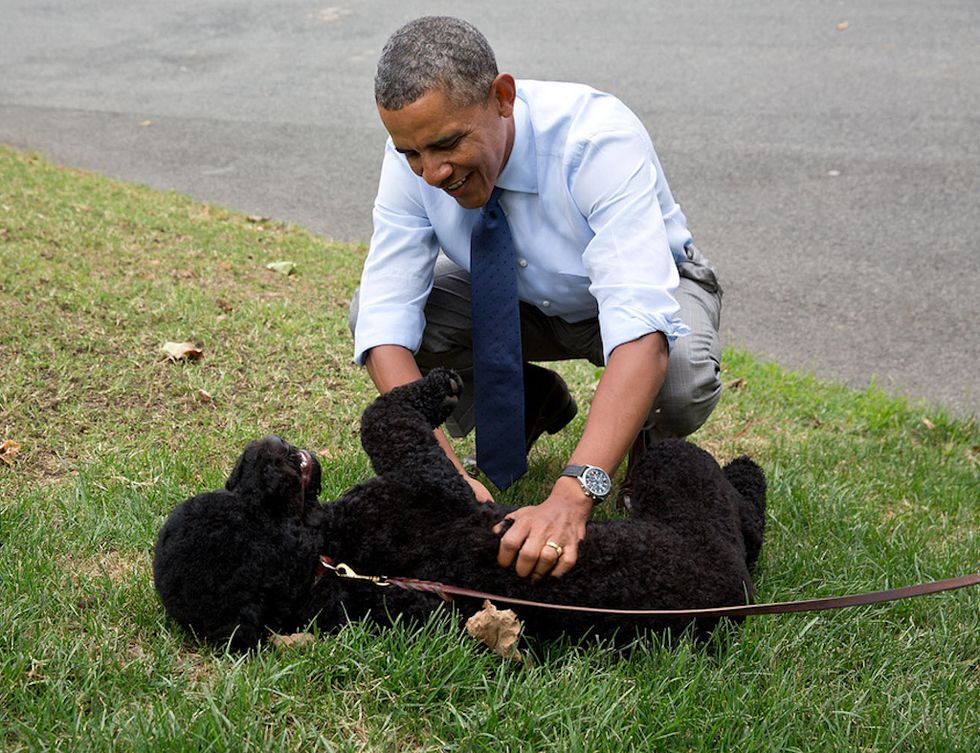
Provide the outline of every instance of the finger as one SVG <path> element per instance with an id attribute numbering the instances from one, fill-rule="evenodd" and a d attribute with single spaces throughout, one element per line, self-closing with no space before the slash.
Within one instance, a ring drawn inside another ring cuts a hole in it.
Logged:
<path id="1" fill-rule="evenodd" d="M 493 503 L 494 501 L 492 496 L 487 488 L 479 481 L 470 476 L 466 475 L 465 479 L 471 488 L 478 503 L 484 504 Z"/>
<path id="2" fill-rule="evenodd" d="M 544 547 L 543 541 L 541 541 L 536 537 L 528 537 L 524 542 L 517 557 L 516 572 L 519 577 L 527 577 L 533 574 L 543 553 L 542 550 L 546 548 L 550 550 L 553 555 L 557 553 L 550 547 Z"/>
<path id="3" fill-rule="evenodd" d="M 551 572 L 551 577 L 560 578 L 572 569 L 577 562 L 577 544 L 571 544 L 563 548 L 562 556 L 558 560 L 556 565 Z"/>
<path id="4" fill-rule="evenodd" d="M 511 565 L 524 544 L 528 531 L 528 527 L 519 521 L 515 521 L 511 527 L 501 539 L 497 559 L 499 566 L 507 568 Z"/>
<path id="5" fill-rule="evenodd" d="M 505 517 L 492 527 L 491 531 L 496 535 L 500 535 L 510 529 L 517 519 L 507 516 L 509 517 Z"/>
<path id="6" fill-rule="evenodd" d="M 532 571 L 531 576 L 533 582 L 537 582 L 553 570 L 560 561 L 558 550 L 546 544 L 541 550 Z"/>

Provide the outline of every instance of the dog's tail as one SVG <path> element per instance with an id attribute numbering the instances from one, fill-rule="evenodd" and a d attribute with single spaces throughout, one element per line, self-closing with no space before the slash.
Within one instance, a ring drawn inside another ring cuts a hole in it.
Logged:
<path id="1" fill-rule="evenodd" d="M 743 537 L 746 547 L 746 558 L 749 568 L 753 567 L 761 550 L 765 525 L 766 491 L 767 486 L 765 476 L 761 468 L 747 456 L 740 456 L 724 467 L 724 475 L 741 496 L 743 500 L 740 509 Z"/>

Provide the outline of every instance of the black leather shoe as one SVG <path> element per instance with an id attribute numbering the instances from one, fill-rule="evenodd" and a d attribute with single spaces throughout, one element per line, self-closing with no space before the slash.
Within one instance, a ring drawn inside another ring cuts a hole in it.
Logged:
<path id="1" fill-rule="evenodd" d="M 525 445 L 527 453 L 543 432 L 555 434 L 567 425 L 577 414 L 577 405 L 564 380 L 554 371 L 525 362 L 524 367 L 525 406 Z"/>
<path id="2" fill-rule="evenodd" d="M 616 503 L 617 507 L 627 511 L 632 510 L 632 498 L 635 487 L 635 473 L 638 462 L 648 448 L 646 433 L 641 429 L 633 443 L 629 453 L 626 473 L 617 494 Z"/>

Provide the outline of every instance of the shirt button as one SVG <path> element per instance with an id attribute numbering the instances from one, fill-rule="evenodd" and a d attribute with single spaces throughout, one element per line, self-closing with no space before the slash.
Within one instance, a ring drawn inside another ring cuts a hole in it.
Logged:
<path id="1" fill-rule="evenodd" d="M 542 304 L 541 304 L 543 308 L 547 308 L 551 306 L 551 301 L 546 299 L 542 301 Z"/>
<path id="2" fill-rule="evenodd" d="M 529 265 L 526 259 L 522 258 L 518 260 L 518 264 L 521 268 L 525 268 Z"/>

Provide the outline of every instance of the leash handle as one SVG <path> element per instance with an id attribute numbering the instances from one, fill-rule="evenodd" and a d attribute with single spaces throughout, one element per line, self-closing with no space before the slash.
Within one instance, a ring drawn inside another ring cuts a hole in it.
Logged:
<path id="1" fill-rule="evenodd" d="M 434 593 L 449 602 L 454 595 L 534 608 L 600 614 L 645 617 L 678 617 L 741 616 L 821 611 L 893 601 L 963 588 L 980 584 L 980 572 L 946 579 L 879 591 L 794 601 L 676 610 L 642 609 L 617 609 L 548 603 L 495 594 L 433 581 L 409 578 L 359 575 L 350 567 L 342 563 L 336 565 L 328 558 L 321 558 L 322 566 L 339 577 L 369 581 L 381 586 L 391 585 L 407 590 Z"/>

